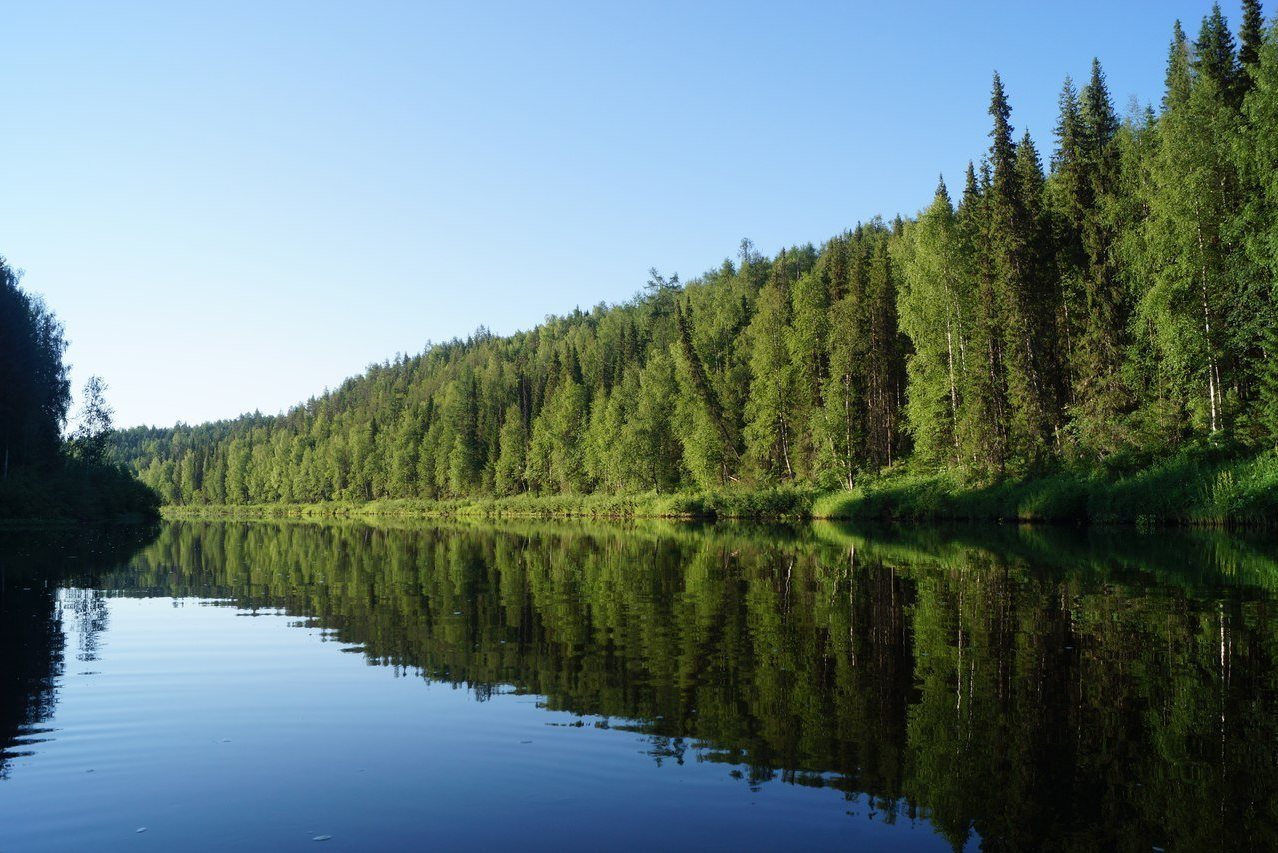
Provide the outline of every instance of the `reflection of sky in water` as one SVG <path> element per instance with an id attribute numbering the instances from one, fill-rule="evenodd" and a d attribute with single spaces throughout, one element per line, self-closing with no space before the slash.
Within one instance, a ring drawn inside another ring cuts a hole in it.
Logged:
<path id="1" fill-rule="evenodd" d="M 166 849 L 289 848 L 312 844 L 321 835 L 329 847 L 353 849 L 423 845 L 445 849 L 520 846 L 596 849 L 602 846 L 779 848 L 799 840 L 821 846 L 870 844 L 943 849 L 947 846 L 925 823 L 899 815 L 891 827 L 863 798 L 848 802 L 838 790 L 774 784 L 752 787 L 739 780 L 744 769 L 699 759 L 701 747 L 675 749 L 627 728 L 627 721 L 592 718 L 545 710 L 536 697 L 501 691 L 479 703 L 472 692 L 376 666 L 314 623 L 270 609 L 251 614 L 200 600 L 97 598 L 73 589 L 59 594 L 69 641 L 54 714 L 11 760 L 10 779 L 0 783 L 0 849 Z"/>
<path id="2" fill-rule="evenodd" d="M 1269 795 L 1278 785 L 1271 745 L 1278 739 L 1278 542 L 1266 537 L 1021 528 L 858 530 L 828 525 L 800 527 L 513 523 L 404 526 L 165 523 L 152 539 L 102 547 L 78 534 L 0 541 L 0 775 L 0 850 L 311 846 L 322 835 L 332 847 L 655 846 L 730 848 L 856 845 L 910 849 L 987 844 L 1003 849 L 1148 849 L 1154 847 L 1278 849 Z"/>

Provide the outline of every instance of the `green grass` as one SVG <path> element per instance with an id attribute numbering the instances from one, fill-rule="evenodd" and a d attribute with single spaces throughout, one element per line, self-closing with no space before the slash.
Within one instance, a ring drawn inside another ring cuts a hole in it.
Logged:
<path id="1" fill-rule="evenodd" d="M 416 518 L 666 518 L 699 519 L 734 518 L 795 520 L 810 517 L 812 504 L 818 492 L 800 487 L 776 487 L 756 490 L 732 489 L 712 492 L 648 493 L 633 495 L 523 495 L 511 497 L 438 500 L 396 499 L 363 503 L 343 502 L 238 506 L 212 505 L 169 506 L 164 508 L 164 515 L 174 518 L 391 517 Z"/>
<path id="2" fill-rule="evenodd" d="M 930 472 L 900 468 L 865 480 L 854 490 L 829 492 L 798 486 L 632 495 L 556 495 L 438 500 L 415 499 L 244 506 L 173 506 L 163 509 L 166 516 L 178 518 L 652 518 L 798 520 L 807 518 L 904 521 L 997 521 L 1158 526 L 1278 527 L 1278 453 L 1270 451 L 1242 458 L 1199 448 L 1179 454 L 1140 469 L 1114 472 L 1064 471 L 1033 477 L 974 482 L 953 471 Z"/>
<path id="3" fill-rule="evenodd" d="M 1160 526 L 1278 527 L 1278 453 L 1271 451 L 1239 458 L 1199 449 L 1186 451 L 1133 472 L 1062 472 L 1030 478 L 1010 478 L 988 483 L 966 482 L 958 473 L 897 471 L 869 481 L 856 489 L 822 496 L 813 506 L 812 514 L 819 518 L 908 521 L 938 520 L 1042 522 Z"/>

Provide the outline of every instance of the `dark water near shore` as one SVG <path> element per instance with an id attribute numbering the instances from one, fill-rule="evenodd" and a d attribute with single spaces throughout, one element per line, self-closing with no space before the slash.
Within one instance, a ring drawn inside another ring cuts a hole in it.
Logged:
<path id="1" fill-rule="evenodd" d="M 0 850 L 346 849 L 633 848 L 1098 849 L 1278 849 L 1278 543 L 1207 535 L 1000 529 L 856 531 L 827 524 L 798 530 L 724 526 L 527 524 L 420 527 L 189 522 L 108 534 L 0 533 Z"/>

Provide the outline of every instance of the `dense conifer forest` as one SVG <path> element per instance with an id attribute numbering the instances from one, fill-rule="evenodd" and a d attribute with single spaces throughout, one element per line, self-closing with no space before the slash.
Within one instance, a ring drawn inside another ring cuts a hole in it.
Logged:
<path id="1" fill-rule="evenodd" d="M 1170 35 L 1165 89 L 1158 107 L 1117 109 L 1098 60 L 1085 81 L 1064 80 L 1052 139 L 1018 133 L 1005 82 L 994 74 L 990 99 L 990 144 L 955 182 L 939 181 L 934 198 L 916 218 L 870 219 L 820 244 L 790 247 L 769 258 L 743 240 L 734 257 L 688 283 L 656 273 L 632 301 L 551 317 L 533 330 L 499 338 L 485 330 L 382 364 L 279 416 L 252 415 L 207 425 L 133 429 L 117 436 L 117 453 L 170 504 L 295 503 L 760 488 L 788 484 L 819 489 L 853 488 L 896 471 L 942 471 L 976 484 L 1072 471 L 1122 473 L 1195 452 L 1247 458 L 1271 451 L 1278 436 L 1278 25 L 1264 20 L 1260 2 L 1245 0 L 1237 35 L 1216 5 L 1192 38 L 1177 22 Z"/>

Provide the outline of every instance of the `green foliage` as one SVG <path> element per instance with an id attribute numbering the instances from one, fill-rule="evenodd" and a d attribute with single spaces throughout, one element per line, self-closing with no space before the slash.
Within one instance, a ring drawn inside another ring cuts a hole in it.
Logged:
<path id="1" fill-rule="evenodd" d="M 40 298 L 27 294 L 19 285 L 19 275 L 0 257 L 0 478 L 6 478 L 12 470 L 22 466 L 47 464 L 59 452 L 60 436 L 70 402 L 70 387 L 63 355 L 67 345 L 61 324 Z"/>
<path id="2" fill-rule="evenodd" d="M 1252 46 L 1257 55 L 1247 63 L 1251 85 L 1243 106 L 1244 130 L 1235 137 L 1235 154 L 1246 191 L 1244 204 L 1238 217 L 1236 232 L 1243 243 L 1247 260 L 1255 274 L 1261 313 L 1254 321 L 1261 329 L 1258 340 L 1256 431 L 1271 442 L 1278 443 L 1278 133 L 1273 132 L 1278 125 L 1278 21 L 1266 31 L 1262 44 Z"/>
<path id="3" fill-rule="evenodd" d="M 158 518 L 161 496 L 141 483 L 124 466 L 90 462 L 70 457 L 65 457 L 44 466 L 13 469 L 7 479 L 0 481 L 0 520 L 28 522 L 57 521 L 141 521 Z"/>
<path id="4" fill-rule="evenodd" d="M 1134 470 L 1110 469 L 1083 469 L 1036 477 L 999 479 L 990 482 L 970 481 L 953 471 L 932 472 L 894 471 L 850 491 L 824 495 L 813 504 L 812 514 L 818 518 L 1050 522 L 1089 524 L 1184 525 L 1188 526 L 1273 528 L 1278 522 L 1278 452 L 1271 451 L 1239 459 L 1236 450 L 1188 447 L 1176 455 Z"/>
<path id="5" fill-rule="evenodd" d="M 795 371 L 787 341 L 791 320 L 791 303 L 786 256 L 783 251 L 775 262 L 767 284 L 759 294 L 754 317 L 748 332 L 751 345 L 751 384 L 746 410 L 745 442 L 749 458 L 765 482 L 795 478 L 791 447 L 797 428 L 795 405 Z"/>
<path id="6" fill-rule="evenodd" d="M 475 501 L 523 496 L 753 493 L 780 485 L 819 490 L 868 487 L 883 472 L 915 471 L 963 484 L 1085 482 L 1140 459 L 1172 458 L 1189 446 L 1214 446 L 1244 458 L 1278 441 L 1278 37 L 1256 2 L 1246 2 L 1237 43 L 1219 7 L 1206 16 L 1193 42 L 1175 25 L 1161 106 L 1118 119 L 1099 60 L 1080 89 L 1065 81 L 1049 170 L 1028 133 L 1015 134 L 1011 101 L 996 74 L 990 99 L 991 143 L 986 157 L 969 166 L 957 206 L 942 182 L 930 206 L 913 221 L 872 219 L 822 244 L 789 247 L 768 258 L 744 240 L 738 257 L 686 282 L 653 271 L 641 293 L 628 302 L 550 318 L 533 330 L 499 339 L 486 330 L 380 365 L 275 418 L 254 414 L 214 424 L 128 432 L 116 438 L 117 453 L 170 504 L 198 505 L 397 501 Z M 1060 494 L 1007 498 L 994 514 L 1015 517 L 1069 516 L 1077 505 L 1075 484 Z"/>
<path id="7" fill-rule="evenodd" d="M 964 254 L 955 213 L 943 180 L 931 205 L 895 246 L 902 282 L 898 302 L 901 327 L 914 346 L 907 362 L 908 398 L 905 414 L 917 458 L 925 463 L 961 463 L 960 425 L 965 407 L 971 405 L 968 390 L 968 355 L 974 284 Z"/>

